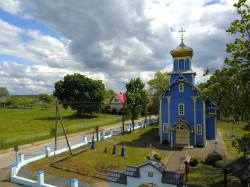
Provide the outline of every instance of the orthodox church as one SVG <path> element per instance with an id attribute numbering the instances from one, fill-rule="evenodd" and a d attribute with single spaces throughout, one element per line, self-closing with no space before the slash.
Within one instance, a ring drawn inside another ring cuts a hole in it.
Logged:
<path id="1" fill-rule="evenodd" d="M 182 38 L 181 44 L 175 49 L 170 52 L 173 58 L 173 71 L 169 73 L 170 77 L 170 84 L 159 96 L 160 103 L 159 116 L 159 126 L 160 142 L 166 141 L 170 143 L 171 147 L 176 146 L 194 146 L 198 144 L 206 146 L 207 140 L 216 139 L 216 119 L 213 115 L 216 111 L 217 106 L 209 100 L 202 100 L 198 97 L 203 94 L 195 85 L 195 79 L 196 73 L 191 68 L 191 61 L 194 54 L 193 49 L 186 46 L 183 42 L 183 36 Z"/>

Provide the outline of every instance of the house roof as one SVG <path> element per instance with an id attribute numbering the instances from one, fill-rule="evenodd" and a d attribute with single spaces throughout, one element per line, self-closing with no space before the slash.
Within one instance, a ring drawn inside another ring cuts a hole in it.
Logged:
<path id="1" fill-rule="evenodd" d="M 107 181 L 123 184 L 127 184 L 127 177 L 123 172 L 113 171 L 108 171 L 107 177 L 106 180 L 109 180 Z"/>
<path id="2" fill-rule="evenodd" d="M 249 182 L 250 182 L 250 158 L 245 157 L 241 156 L 243 157 L 237 158 L 229 162 L 222 165 L 222 169 L 223 168 L 230 173 L 232 173 L 232 175 L 239 177 L 242 181 Z"/>
<path id="3" fill-rule="evenodd" d="M 178 184 L 176 185 L 180 184 L 181 180 L 181 174 L 178 172 L 168 171 L 164 171 L 162 175 L 162 183 L 174 184 Z"/>
<path id="4" fill-rule="evenodd" d="M 173 57 L 181 57 L 190 56 L 192 58 L 194 54 L 193 51 L 193 49 L 186 46 L 183 42 L 183 40 L 180 45 L 175 49 L 171 50 L 170 53 Z"/>
<path id="5" fill-rule="evenodd" d="M 152 166 L 156 169 L 162 173 L 165 171 L 166 166 L 159 161 L 155 159 L 151 159 L 153 160 L 148 160 L 140 164 L 139 167 L 140 168 L 147 165 L 151 165 Z"/>
<path id="6" fill-rule="evenodd" d="M 117 95 L 122 102 L 123 103 L 127 102 L 126 101 L 126 95 L 124 94 L 117 94 Z"/>
<path id="7" fill-rule="evenodd" d="M 140 176 L 139 170 L 138 166 L 126 165 L 125 172 L 126 175 L 128 176 L 135 177 L 139 178 Z"/>

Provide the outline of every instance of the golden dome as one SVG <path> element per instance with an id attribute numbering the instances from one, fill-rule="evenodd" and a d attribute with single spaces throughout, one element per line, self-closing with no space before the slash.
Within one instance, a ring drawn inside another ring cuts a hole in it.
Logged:
<path id="1" fill-rule="evenodd" d="M 173 57 L 179 57 L 190 56 L 192 59 L 193 54 L 194 56 L 193 49 L 186 46 L 185 45 L 182 41 L 181 44 L 175 49 L 171 50 L 171 52 L 170 52 Z"/>

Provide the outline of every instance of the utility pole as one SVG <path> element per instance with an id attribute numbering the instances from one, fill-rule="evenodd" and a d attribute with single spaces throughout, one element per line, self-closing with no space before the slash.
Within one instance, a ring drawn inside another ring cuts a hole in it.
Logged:
<path id="1" fill-rule="evenodd" d="M 125 108 L 124 110 L 125 104 L 123 104 L 123 137 L 125 133 L 124 130 L 124 112 Z"/>

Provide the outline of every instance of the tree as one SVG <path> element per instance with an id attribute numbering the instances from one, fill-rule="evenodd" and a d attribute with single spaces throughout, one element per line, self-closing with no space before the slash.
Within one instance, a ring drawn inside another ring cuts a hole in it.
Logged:
<path id="1" fill-rule="evenodd" d="M 9 90 L 8 92 L 7 88 L 3 87 L 0 87 L 0 97 L 5 96 L 9 96 Z"/>
<path id="2" fill-rule="evenodd" d="M 51 96 L 47 94 L 39 94 L 38 97 L 40 101 L 45 101 L 43 102 L 51 103 L 53 100 L 53 96 Z"/>
<path id="3" fill-rule="evenodd" d="M 149 101 L 149 99 L 146 91 L 144 88 L 145 85 L 139 77 L 136 79 L 131 79 L 131 81 L 125 85 L 127 90 L 125 94 L 127 98 L 125 105 L 125 106 L 127 110 L 131 115 L 131 119 L 133 127 L 133 132 L 134 130 L 134 120 L 139 118 L 140 112 L 144 110 L 146 105 Z"/>
<path id="4" fill-rule="evenodd" d="M 157 107 L 159 104 L 159 100 L 157 96 L 166 89 L 169 85 L 169 75 L 166 73 L 168 72 L 162 73 L 160 71 L 156 71 L 158 72 L 155 72 L 154 78 L 149 80 L 147 83 L 149 87 L 148 93 L 154 95 L 153 99 L 152 97 L 152 103 L 151 101 L 149 106 L 148 104 L 147 110 L 151 112 L 152 113 L 158 113 L 158 109 Z"/>
<path id="5" fill-rule="evenodd" d="M 101 80 L 93 80 L 83 75 L 76 73 L 72 75 L 67 75 L 65 76 L 63 81 L 61 80 L 55 83 L 55 87 L 54 96 L 58 98 L 62 103 L 64 108 L 67 108 L 69 105 L 73 110 L 77 110 L 78 114 L 78 115 L 82 115 L 85 113 L 91 113 L 91 117 L 92 116 L 92 112 L 95 111 L 99 110 L 103 105 L 103 101 L 105 97 L 105 87 Z"/>
<path id="6" fill-rule="evenodd" d="M 105 95 L 105 99 L 112 99 L 116 94 L 117 93 L 113 90 L 106 90 Z"/>

